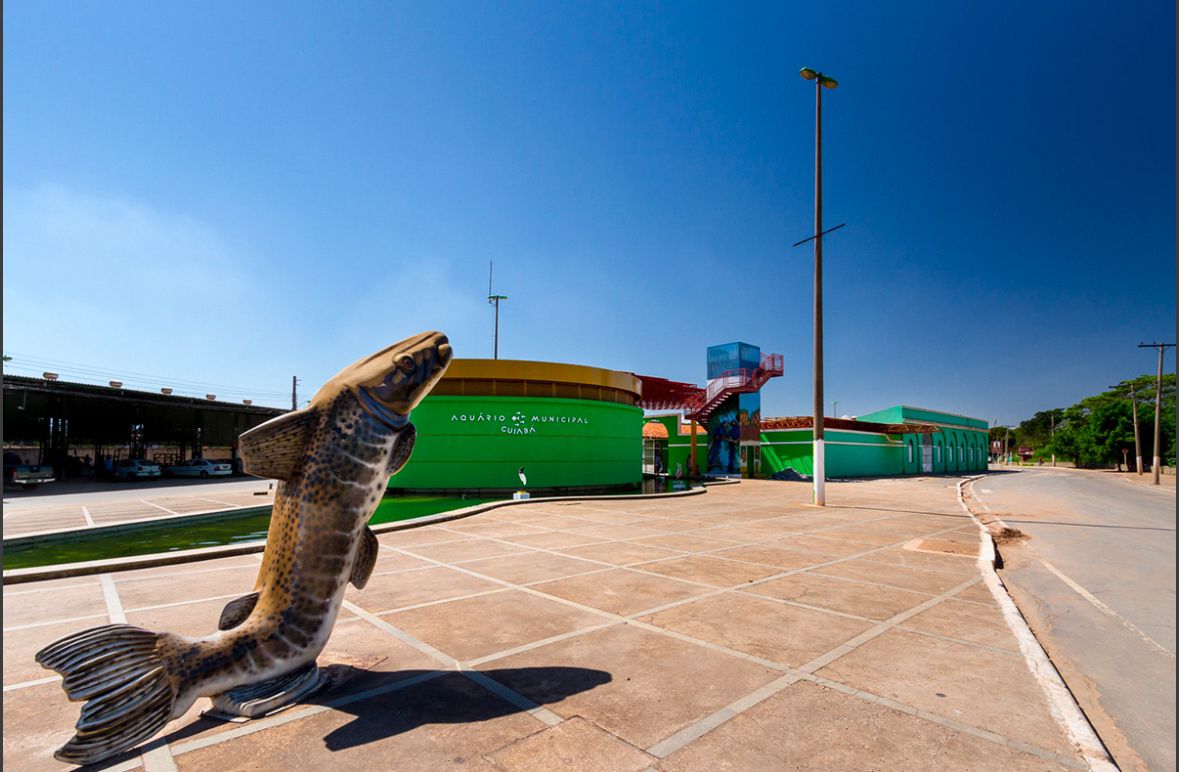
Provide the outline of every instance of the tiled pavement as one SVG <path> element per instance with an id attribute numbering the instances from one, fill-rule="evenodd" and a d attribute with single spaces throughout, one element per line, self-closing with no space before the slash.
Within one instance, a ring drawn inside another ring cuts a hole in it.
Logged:
<path id="1" fill-rule="evenodd" d="M 362 592 L 350 588 L 334 633 L 320 660 L 332 683 L 308 703 L 249 723 L 223 723 L 200 717 L 204 699 L 138 754 L 115 762 L 112 768 L 162 770 L 370 769 L 593 770 L 697 769 L 1038 769 L 1082 766 L 1051 714 L 975 564 L 979 530 L 956 505 L 952 478 L 832 483 L 826 509 L 811 507 L 805 484 L 752 481 L 710 488 L 707 494 L 667 499 L 536 502 L 381 536 L 382 550 L 374 576 Z M 57 679 L 31 660 L 37 648 L 77 629 L 114 620 L 194 635 L 211 633 L 224 602 L 251 589 L 259 555 L 4 587 L 4 763 L 18 770 L 61 769 L 50 753 L 70 737 L 79 706 L 67 702 Z"/>
<path id="2" fill-rule="evenodd" d="M 274 501 L 266 482 L 259 479 L 254 486 L 257 491 L 220 488 L 211 493 L 203 493 L 197 488 L 181 493 L 172 487 L 169 493 L 158 494 L 146 488 L 138 496 L 132 491 L 120 496 L 97 498 L 89 502 L 53 505 L 53 496 L 22 500 L 15 505 L 6 504 L 3 522 L 3 537 L 8 538 L 47 531 L 83 528 L 182 515 L 270 505 Z"/>

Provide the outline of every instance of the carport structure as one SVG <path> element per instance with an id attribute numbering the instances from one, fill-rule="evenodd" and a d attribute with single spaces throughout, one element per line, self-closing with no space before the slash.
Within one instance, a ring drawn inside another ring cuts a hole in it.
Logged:
<path id="1" fill-rule="evenodd" d="M 42 463 L 53 463 L 61 480 L 66 474 L 66 459 L 72 448 L 86 448 L 96 461 L 106 454 L 117 455 L 124 451 L 131 457 L 144 457 L 148 448 L 172 451 L 179 459 L 200 454 L 203 447 L 228 447 L 237 456 L 236 439 L 241 433 L 287 411 L 281 409 L 128 389 L 21 376 L 5 375 L 3 384 L 4 414 L 3 438 L 5 446 L 38 447 Z"/>

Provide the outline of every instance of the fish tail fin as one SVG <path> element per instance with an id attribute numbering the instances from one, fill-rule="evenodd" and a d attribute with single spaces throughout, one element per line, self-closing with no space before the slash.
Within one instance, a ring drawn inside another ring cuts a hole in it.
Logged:
<path id="1" fill-rule="evenodd" d="M 159 634 L 126 624 L 112 624 L 81 631 L 61 639 L 38 652 L 34 658 L 42 666 L 56 671 L 64 677 L 63 688 L 71 701 L 85 701 L 76 728 L 75 736 L 54 754 L 59 761 L 81 765 L 101 761 L 131 748 L 158 732 L 169 721 L 176 699 L 176 691 L 158 647 L 159 640 L 167 634 Z"/>

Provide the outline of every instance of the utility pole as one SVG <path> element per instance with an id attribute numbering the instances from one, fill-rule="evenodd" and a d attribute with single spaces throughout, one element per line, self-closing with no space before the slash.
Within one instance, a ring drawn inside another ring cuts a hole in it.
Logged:
<path id="1" fill-rule="evenodd" d="M 292 376 L 291 408 L 292 412 L 297 409 L 297 384 L 298 380 L 296 376 Z"/>
<path id="2" fill-rule="evenodd" d="M 1136 460 L 1136 473 L 1139 475 L 1143 474 L 1142 456 L 1140 442 L 1139 426 L 1136 407 L 1136 392 L 1132 379 L 1127 385 L 1131 401 L 1132 409 L 1132 420 L 1134 429 L 1134 433 Z M 1117 387 L 1110 386 L 1111 389 L 1116 389 Z"/>
<path id="3" fill-rule="evenodd" d="M 1051 412 L 1050 417 L 1051 424 L 1050 433 L 1050 444 L 1052 444 L 1054 440 L 1055 414 Z M 1051 463 L 1054 468 L 1056 465 L 1056 456 L 1053 447 L 1053 451 L 1051 459 Z"/>
<path id="4" fill-rule="evenodd" d="M 508 299 L 507 295 L 501 295 L 493 294 L 492 289 L 492 280 L 493 262 L 489 261 L 489 283 L 488 302 L 494 306 L 495 314 L 493 340 L 493 359 L 498 359 L 498 328 L 499 306 L 500 301 Z"/>
<path id="5" fill-rule="evenodd" d="M 1139 343 L 1139 348 L 1156 348 L 1158 352 L 1158 366 L 1156 384 L 1155 417 L 1154 428 L 1154 440 L 1152 469 L 1153 485 L 1160 485 L 1161 437 L 1160 419 L 1162 407 L 1161 396 L 1161 383 L 1163 367 L 1163 359 L 1166 348 L 1173 348 L 1176 344 L 1156 343 L 1148 344 Z"/>
<path id="6" fill-rule="evenodd" d="M 838 417 L 838 408 L 837 410 L 838 401 L 833 401 L 833 417 L 839 418 Z"/>
<path id="7" fill-rule="evenodd" d="M 1010 427 L 1005 427 L 1004 444 L 1003 448 L 1004 458 L 1004 464 L 1008 464 L 1010 460 L 1009 455 L 1008 446 Z"/>

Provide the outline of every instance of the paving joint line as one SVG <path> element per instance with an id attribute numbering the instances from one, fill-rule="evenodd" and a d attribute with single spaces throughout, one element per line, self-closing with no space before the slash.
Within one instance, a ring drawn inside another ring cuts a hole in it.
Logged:
<path id="1" fill-rule="evenodd" d="M 55 682 L 63 680 L 63 676 L 58 675 L 11 684 L 4 685 L 3 692 L 15 691 Z"/>
<path id="2" fill-rule="evenodd" d="M 115 584 L 109 573 L 99 575 L 99 579 L 110 622 L 114 624 L 125 624 L 127 621 Z"/>
<path id="3" fill-rule="evenodd" d="M 7 633 L 50 626 L 60 624 L 78 622 L 108 617 L 109 611 L 103 613 L 86 615 L 78 617 L 63 619 L 57 619 L 46 621 L 6 627 L 3 628 L 3 633 Z"/>
<path id="4" fill-rule="evenodd" d="M 168 513 L 172 515 L 178 515 L 185 514 L 168 508 L 145 499 L 139 499 L 140 502 L 156 508 Z"/>

